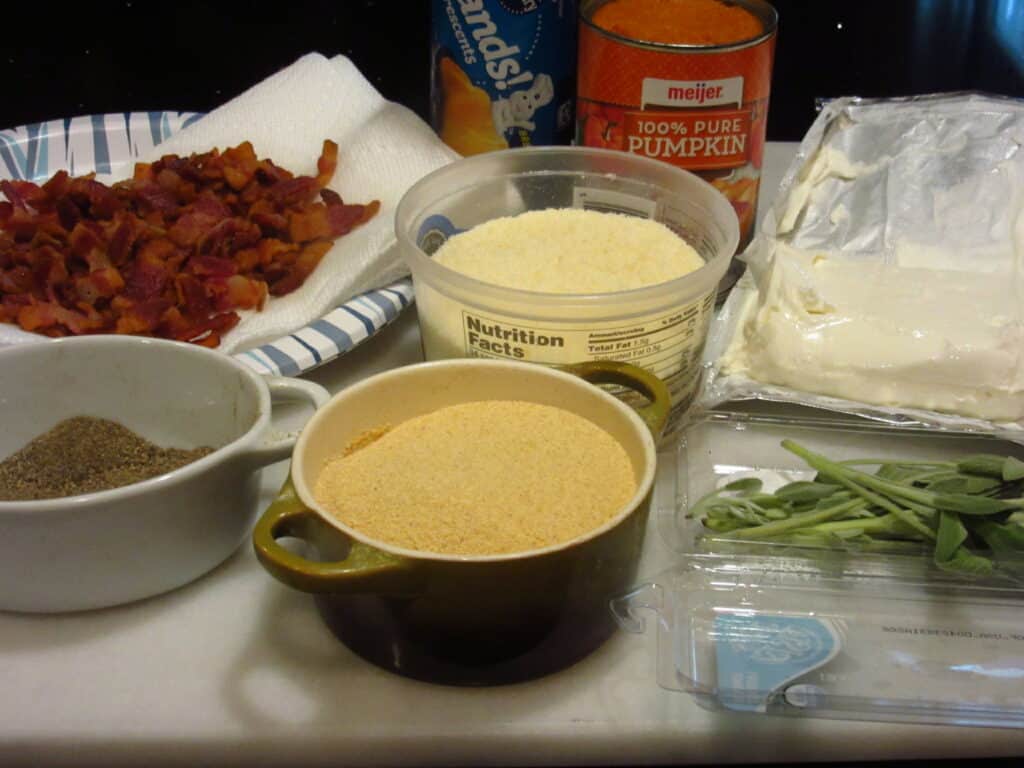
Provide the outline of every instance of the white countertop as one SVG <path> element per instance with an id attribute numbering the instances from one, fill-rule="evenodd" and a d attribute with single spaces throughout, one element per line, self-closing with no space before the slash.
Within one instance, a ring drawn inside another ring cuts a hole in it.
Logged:
<path id="1" fill-rule="evenodd" d="M 655 636 L 619 633 L 595 653 L 569 670 L 529 683 L 485 689 L 449 688 L 411 681 L 377 669 L 345 649 L 321 622 L 310 596 L 286 588 L 263 571 L 246 541 L 226 563 L 192 584 L 162 596 L 112 609 L 57 616 L 0 615 L 0 764 L 187 765 L 462 764 L 626 764 L 1010 756 L 1024 754 L 1023 731 L 801 719 L 718 713 L 702 710 L 689 696 L 660 689 L 655 682 Z M 410 311 L 366 345 L 308 375 L 334 391 L 372 373 L 421 359 L 415 312 Z M 797 145 L 769 144 L 762 193 L 769 200 Z M 668 561 L 668 552 L 651 530 L 640 573 L 650 576 Z M 283 462 L 264 472 L 264 504 L 269 503 L 287 468 Z"/>

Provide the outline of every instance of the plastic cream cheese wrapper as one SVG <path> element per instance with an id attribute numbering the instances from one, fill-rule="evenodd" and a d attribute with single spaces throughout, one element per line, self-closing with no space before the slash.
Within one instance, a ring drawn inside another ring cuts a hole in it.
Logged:
<path id="1" fill-rule="evenodd" d="M 690 173 L 659 162 L 615 151 L 580 147 L 537 147 L 486 153 L 457 161 L 423 178 L 403 197 L 396 215 L 397 238 L 412 275 L 426 360 L 462 357 L 506 359 L 554 365 L 609 359 L 632 363 L 657 374 L 669 388 L 673 405 L 667 435 L 671 432 L 697 393 L 701 378 L 700 361 L 715 302 L 716 286 L 727 268 L 739 237 L 737 219 L 728 201 L 713 187 Z M 502 287 L 468 277 L 434 261 L 430 256 L 447 238 L 489 220 L 547 208 L 576 208 L 624 213 L 659 220 L 687 241 L 705 261 L 704 266 L 682 277 L 641 289 L 599 294 L 549 294 Z M 630 401 L 626 390 L 612 392 Z"/>
<path id="2" fill-rule="evenodd" d="M 751 267 L 728 297 L 710 334 L 705 359 L 710 372 L 698 406 L 707 410 L 730 400 L 755 399 L 782 401 L 866 417 L 887 423 L 953 430 L 1019 432 L 1024 428 L 1024 381 L 1021 377 L 1024 314 L 1015 298 L 1024 228 L 1024 158 L 1018 150 L 1024 131 L 1024 103 L 975 93 L 895 99 L 840 99 L 827 104 L 805 137 L 754 242 L 742 257 Z"/>

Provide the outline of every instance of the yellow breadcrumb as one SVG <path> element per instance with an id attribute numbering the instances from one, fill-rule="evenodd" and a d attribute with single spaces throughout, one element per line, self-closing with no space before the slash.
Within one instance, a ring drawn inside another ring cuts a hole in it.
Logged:
<path id="1" fill-rule="evenodd" d="M 376 540 L 417 551 L 461 555 L 491 555 L 521 552 L 567 541 L 602 525 L 623 508 L 636 491 L 636 478 L 626 450 L 610 435 L 587 419 L 560 408 L 520 401 L 482 401 L 449 406 L 374 433 L 373 439 L 356 438 L 361 447 L 326 462 L 314 488 L 317 501 L 340 521 Z"/>

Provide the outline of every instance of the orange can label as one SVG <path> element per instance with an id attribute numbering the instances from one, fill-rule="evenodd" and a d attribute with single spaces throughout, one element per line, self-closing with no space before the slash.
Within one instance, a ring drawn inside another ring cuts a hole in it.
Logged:
<path id="1" fill-rule="evenodd" d="M 741 249 L 752 236 L 764 147 L 775 40 L 775 14 L 769 5 L 753 0 L 738 2 L 761 21 L 763 34 L 749 41 L 723 45 L 675 45 L 632 40 L 600 28 L 591 21 L 594 11 L 606 3 L 600 0 L 582 3 L 579 41 L 576 144 L 618 149 L 660 160 L 697 173 L 718 188 L 733 204 L 740 222 Z"/>

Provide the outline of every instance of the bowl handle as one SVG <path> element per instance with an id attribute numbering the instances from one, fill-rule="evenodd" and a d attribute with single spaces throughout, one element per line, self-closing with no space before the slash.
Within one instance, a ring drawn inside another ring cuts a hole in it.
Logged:
<path id="1" fill-rule="evenodd" d="M 310 593 L 412 595 L 422 591 L 424 580 L 412 560 L 381 551 L 353 539 L 324 521 L 301 501 L 289 476 L 276 498 L 257 522 L 253 534 L 253 544 L 258 560 L 268 572 L 283 583 L 301 591 Z M 314 545 L 319 541 L 329 541 L 338 548 L 348 548 L 345 559 L 333 562 L 312 561 L 283 547 L 276 540 L 284 537 L 294 537 Z"/>
<path id="2" fill-rule="evenodd" d="M 650 402 L 635 409 L 657 442 L 666 424 L 671 406 L 671 396 L 665 383 L 653 373 L 632 364 L 611 360 L 596 360 L 567 365 L 562 367 L 564 371 L 575 375 L 591 383 L 598 384 L 604 383 L 620 385 L 644 395 Z"/>
<path id="3" fill-rule="evenodd" d="M 269 376 L 265 378 L 271 397 L 272 421 L 273 419 L 273 403 L 284 401 L 307 400 L 313 407 L 314 411 L 329 400 L 330 394 L 325 388 L 313 382 L 287 377 Z M 247 451 L 240 457 L 254 467 L 262 467 L 290 457 L 298 436 L 293 434 L 276 440 L 266 441 Z"/>

